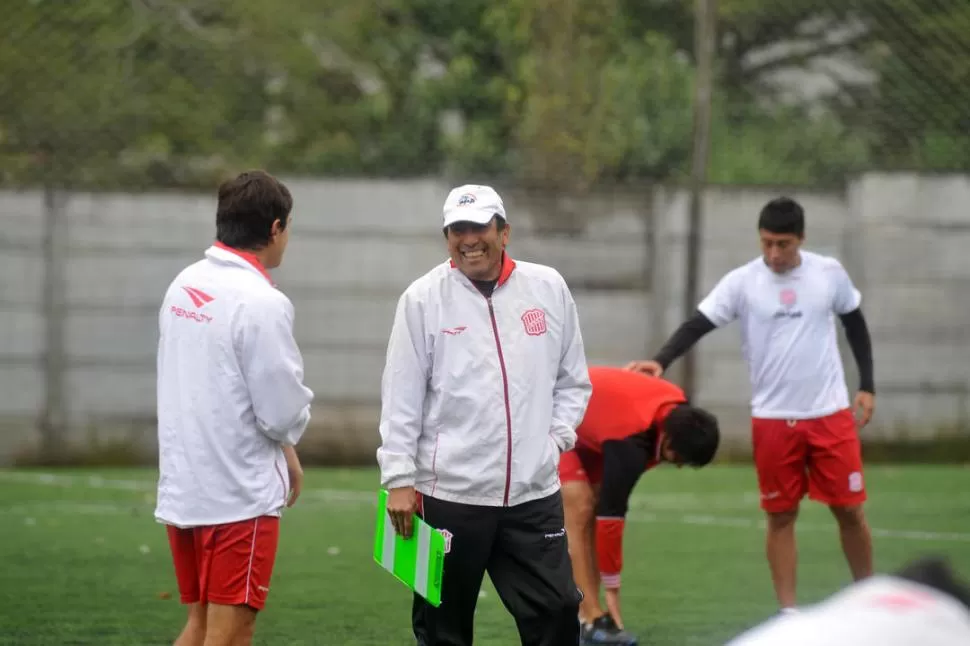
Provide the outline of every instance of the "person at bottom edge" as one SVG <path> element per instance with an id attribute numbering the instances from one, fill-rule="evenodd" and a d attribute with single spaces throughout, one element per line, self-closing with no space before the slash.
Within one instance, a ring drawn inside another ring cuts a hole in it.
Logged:
<path id="1" fill-rule="evenodd" d="M 959 578 L 945 559 L 934 555 L 915 559 L 894 573 L 874 576 L 854 583 L 820 603 L 789 613 L 782 613 L 729 641 L 726 646 L 951 646 L 970 644 L 970 586 Z"/>

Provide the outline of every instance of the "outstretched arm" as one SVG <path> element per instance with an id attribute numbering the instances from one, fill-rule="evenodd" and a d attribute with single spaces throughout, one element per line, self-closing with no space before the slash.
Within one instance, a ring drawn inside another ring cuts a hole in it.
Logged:
<path id="1" fill-rule="evenodd" d="M 656 354 L 653 359 L 665 370 L 671 363 L 684 354 L 698 341 L 705 335 L 716 328 L 713 322 L 698 310 L 694 316 L 683 323 Z"/>
<path id="2" fill-rule="evenodd" d="M 725 275 L 699 305 L 693 317 L 684 322 L 668 340 L 651 361 L 634 361 L 626 365 L 626 369 L 642 372 L 659 377 L 672 362 L 684 354 L 702 337 L 716 328 L 726 325 L 738 317 L 742 277 L 740 271 L 736 270 Z"/>

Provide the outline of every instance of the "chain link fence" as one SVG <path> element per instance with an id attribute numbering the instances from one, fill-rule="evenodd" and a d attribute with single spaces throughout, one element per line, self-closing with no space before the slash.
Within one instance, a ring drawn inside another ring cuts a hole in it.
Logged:
<path id="1" fill-rule="evenodd" d="M 848 175 L 867 171 L 966 172 L 970 167 L 970 30 L 970 6 L 958 0 L 884 0 L 845 2 L 826 0 L 799 0 L 781 3 L 722 1 L 718 17 L 719 45 L 714 58 L 717 77 L 712 109 L 713 139 L 710 179 L 717 182 L 842 185 Z"/>
<path id="2" fill-rule="evenodd" d="M 690 167 L 696 55 L 693 29 L 697 4 L 714 24 L 709 180 L 717 183 L 840 185 L 848 174 L 874 170 L 962 173 L 970 169 L 970 7 L 959 0 L 791 0 L 649 1 L 591 0 L 552 12 L 539 0 L 521 0 L 498 9 L 486 2 L 293 2 L 278 10 L 261 1 L 98 0 L 82 3 L 26 0 L 12 4 L 2 20 L 5 36 L 0 52 L 0 178 L 8 187 L 43 182 L 95 188 L 208 187 L 221 172 L 251 165 L 271 166 L 278 173 L 367 176 L 485 173 L 558 190 L 580 190 L 602 182 L 667 180 L 687 177 Z"/>
<path id="3" fill-rule="evenodd" d="M 314 434 L 332 452 L 371 457 L 380 366 L 394 300 L 404 285 L 443 255 L 433 216 L 451 183 L 489 180 L 503 192 L 517 215 L 513 251 L 564 271 L 582 307 L 591 361 L 616 363 L 652 352 L 720 273 L 756 254 L 752 225 L 758 207 L 779 192 L 793 193 L 809 207 L 809 247 L 840 256 L 867 294 L 884 406 L 884 434 L 966 429 L 970 406 L 965 303 L 970 302 L 970 271 L 962 253 L 970 239 L 970 3 L 953 0 L 588 0 L 563 6 L 543 0 L 454 0 L 289 2 L 189 0 L 22 1 L 12 3 L 0 19 L 5 36 L 0 45 L 0 304 L 0 421 L 15 430 L 0 455 L 14 455 L 39 425 L 47 452 L 111 439 L 144 444 L 153 436 L 155 308 L 167 281 L 211 240 L 214 185 L 227 173 L 261 166 L 293 183 L 301 229 L 279 278 L 303 317 L 299 332 L 323 421 Z M 742 442 L 747 394 L 735 338 L 702 342 L 693 384 L 698 396 L 722 414 Z"/>

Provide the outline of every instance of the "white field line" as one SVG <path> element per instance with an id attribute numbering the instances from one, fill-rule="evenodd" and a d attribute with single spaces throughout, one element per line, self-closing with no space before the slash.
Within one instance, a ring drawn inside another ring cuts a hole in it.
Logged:
<path id="1" fill-rule="evenodd" d="M 146 480 L 106 479 L 102 477 L 4 471 L 0 470 L 0 481 L 45 486 L 56 486 L 74 488 L 119 490 L 146 493 L 145 501 L 127 504 L 109 501 L 85 502 L 52 501 L 0 507 L 0 515 L 36 515 L 54 511 L 84 514 L 130 514 L 133 510 L 153 504 L 156 483 Z M 757 494 L 703 496 L 696 493 L 667 493 L 649 494 L 649 502 L 643 495 L 635 497 L 627 518 L 630 522 L 675 524 L 724 528 L 764 529 L 764 521 L 756 518 L 697 513 L 691 514 L 656 513 L 639 509 L 655 507 L 665 511 L 681 511 L 690 506 L 723 509 L 730 500 L 740 508 L 750 509 L 758 500 Z M 303 490 L 297 507 L 322 507 L 328 504 L 341 503 L 356 505 L 376 505 L 376 493 L 346 489 L 318 488 Z M 878 538 L 925 542 L 949 542 L 970 543 L 970 533 L 871 528 L 873 536 Z M 835 531 L 833 523 L 798 522 L 799 531 L 822 532 L 831 533 Z"/>

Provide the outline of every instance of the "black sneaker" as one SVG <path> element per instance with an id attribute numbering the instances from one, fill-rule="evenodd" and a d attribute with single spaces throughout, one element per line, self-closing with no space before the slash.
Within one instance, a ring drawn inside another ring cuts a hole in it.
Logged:
<path id="1" fill-rule="evenodd" d="M 637 637 L 619 628 L 609 614 L 604 614 L 591 623 L 583 624 L 581 631 L 581 646 L 638 646 L 638 641 Z"/>

